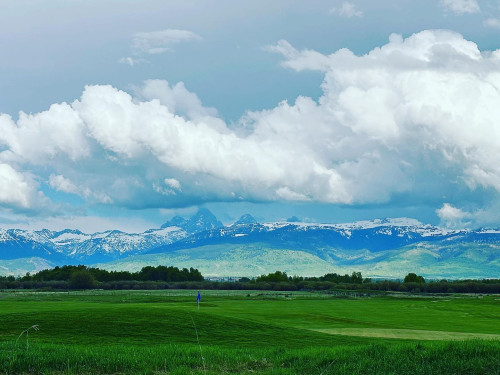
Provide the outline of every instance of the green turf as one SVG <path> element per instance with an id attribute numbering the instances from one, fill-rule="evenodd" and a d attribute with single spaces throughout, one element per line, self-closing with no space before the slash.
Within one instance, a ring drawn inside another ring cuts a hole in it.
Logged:
<path id="1" fill-rule="evenodd" d="M 206 373 L 270 373 L 274 374 L 329 373 L 395 373 L 500 374 L 500 343 L 494 336 L 500 334 L 500 301 L 498 296 L 479 299 L 474 297 L 416 298 L 375 297 L 354 299 L 336 298 L 326 294 L 202 291 L 203 298 L 199 311 L 195 302 L 196 291 L 91 291 L 64 293 L 40 293 L 0 292 L 0 373 Z M 428 342 L 424 340 L 439 340 L 442 335 L 443 340 L 479 337 L 489 337 L 490 341 Z M 15 341 L 23 330 L 36 324 L 40 331 L 32 331 Z"/>

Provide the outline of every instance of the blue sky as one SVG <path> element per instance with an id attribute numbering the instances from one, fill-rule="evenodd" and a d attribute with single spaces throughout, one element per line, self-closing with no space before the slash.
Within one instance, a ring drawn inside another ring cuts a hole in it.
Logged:
<path id="1" fill-rule="evenodd" d="M 43 228 L 78 228 L 89 231 L 117 228 L 134 232 L 155 227 L 176 214 L 189 215 L 201 205 L 210 208 L 227 224 L 247 212 L 264 221 L 298 217 L 305 221 L 338 222 L 387 217 L 413 217 L 425 222 L 453 227 L 499 226 L 500 188 L 500 74 L 500 1 L 465 0 L 239 1 L 6 1 L 0 0 L 0 225 L 4 227 Z"/>

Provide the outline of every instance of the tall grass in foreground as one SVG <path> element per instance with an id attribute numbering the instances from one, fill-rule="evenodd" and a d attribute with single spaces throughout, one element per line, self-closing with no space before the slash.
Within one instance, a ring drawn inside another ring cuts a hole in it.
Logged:
<path id="1" fill-rule="evenodd" d="M 475 341 L 443 342 L 386 345 L 382 344 L 370 344 L 365 346 L 298 349 L 260 348 L 233 349 L 214 346 L 205 347 L 203 351 L 207 374 L 389 374 L 468 374 L 500 374 L 500 342 Z M 17 347 L 11 342 L 0 343 L 0 374 L 171 374 L 205 374 L 204 366 L 200 358 L 199 348 L 195 345 L 174 345 L 147 347 L 142 346 L 132 347 L 113 346 L 91 347 L 74 345 L 70 346 L 37 343 L 30 346 L 29 350 Z"/>

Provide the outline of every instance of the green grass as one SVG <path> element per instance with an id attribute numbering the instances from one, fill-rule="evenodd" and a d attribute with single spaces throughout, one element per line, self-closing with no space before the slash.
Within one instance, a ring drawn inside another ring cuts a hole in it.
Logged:
<path id="1" fill-rule="evenodd" d="M 499 374 L 500 345 L 496 343 L 488 343 L 477 341 L 467 341 L 462 343 L 406 344 L 393 345 L 371 344 L 363 346 L 343 346 L 327 348 L 291 349 L 269 348 L 233 349 L 208 346 L 203 349 L 207 374 L 259 373 L 266 374 L 460 374 L 468 375 L 477 374 Z M 131 374 L 201 374 L 205 373 L 198 348 L 184 345 L 123 347 L 117 346 L 93 347 L 40 344 L 29 349 L 15 349 L 5 343 L 0 345 L 0 373 L 11 374 L 29 373 L 34 374 L 114 374 L 118 373 Z"/>
<path id="2" fill-rule="evenodd" d="M 91 291 L 64 293 L 39 293 L 0 292 L 0 374 L 39 373 L 47 374 L 170 373 L 174 374 L 205 373 L 200 348 L 203 354 L 207 373 L 334 374 L 500 374 L 500 341 L 493 335 L 500 335 L 500 301 L 498 297 L 412 298 L 379 297 L 352 299 L 333 298 L 325 294 L 202 291 L 203 300 L 199 312 L 195 304 L 196 291 Z M 28 349 L 25 335 L 15 343 L 20 332 L 35 324 L 39 325 L 40 331 L 30 332 Z M 494 340 L 434 341 L 432 340 L 486 337 Z"/>

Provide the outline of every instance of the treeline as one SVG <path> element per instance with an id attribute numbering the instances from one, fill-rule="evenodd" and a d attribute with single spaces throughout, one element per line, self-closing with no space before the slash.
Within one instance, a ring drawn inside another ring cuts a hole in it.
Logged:
<path id="1" fill-rule="evenodd" d="M 278 271 L 252 279 L 243 277 L 234 282 L 206 281 L 200 272 L 196 268 L 180 269 L 176 267 L 159 266 L 155 267 L 149 266 L 142 268 L 140 272 L 117 271 L 110 271 L 78 265 L 80 266 L 63 266 L 41 271 L 33 275 L 27 274 L 21 277 L 16 278 L 12 276 L 0 277 L 0 289 L 91 289 L 95 288 L 106 289 L 202 289 L 225 290 L 275 290 L 290 291 L 305 290 L 359 289 L 363 283 L 368 283 L 369 279 L 364 280 L 360 272 L 354 272 L 350 275 L 343 275 L 332 273 L 319 277 L 288 276 L 286 272 Z"/>
<path id="2" fill-rule="evenodd" d="M 341 275 L 334 273 L 330 273 L 320 277 L 307 277 L 289 276 L 284 272 L 277 271 L 266 275 L 262 275 L 253 280 L 248 281 L 258 289 L 286 290 L 290 291 L 311 290 L 329 290 L 361 292 L 389 292 L 422 293 L 462 293 L 493 294 L 500 293 L 500 279 L 466 280 L 437 280 L 427 281 L 421 276 L 414 273 L 408 273 L 402 281 L 394 280 L 373 280 L 369 278 L 363 278 L 361 272 L 354 272 L 350 275 Z"/>
<path id="3" fill-rule="evenodd" d="M 97 268 L 81 266 L 65 266 L 39 272 L 33 275 L 27 274 L 22 277 L 0 277 L 0 289 L 45 289 L 49 290 L 92 289 L 92 288 L 125 290 L 130 289 L 196 289 L 219 290 L 263 290 L 286 291 L 340 291 L 369 293 L 378 292 L 435 293 L 466 293 L 489 294 L 500 293 L 500 279 L 468 280 L 451 280 L 427 281 L 421 276 L 411 273 L 406 276 L 403 281 L 385 280 L 378 281 L 367 278 L 363 278 L 361 273 L 343 274 L 329 273 L 319 277 L 288 276 L 286 272 L 278 271 L 252 279 L 243 277 L 233 282 L 207 281 L 197 269 L 178 268 L 169 266 L 145 267 L 138 272 L 118 271 L 108 271 Z"/>
<path id="4" fill-rule="evenodd" d="M 87 267 L 83 265 L 77 266 L 67 266 L 57 267 L 41 271 L 33 275 L 28 274 L 21 278 L 22 281 L 49 281 L 54 280 L 59 281 L 64 280 L 68 281 L 77 274 L 89 274 L 97 281 L 102 282 L 131 280 L 140 281 L 203 281 L 204 279 L 201 273 L 196 269 L 192 268 L 188 269 L 186 268 L 180 269 L 176 267 L 168 266 L 149 266 L 143 267 L 139 272 L 119 271 L 108 271 L 103 269 Z"/>
<path id="5" fill-rule="evenodd" d="M 354 272 L 350 275 L 346 274 L 342 275 L 335 273 L 328 273 L 323 276 L 319 277 L 288 276 L 286 272 L 277 271 L 266 275 L 262 275 L 256 278 L 255 281 L 256 283 L 267 282 L 275 283 L 280 282 L 285 282 L 298 283 L 306 281 L 307 282 L 328 282 L 336 284 L 342 283 L 353 284 L 363 284 L 363 278 L 361 272 Z"/>
<path id="6" fill-rule="evenodd" d="M 424 283 L 392 281 L 384 281 L 372 282 L 368 284 L 364 284 L 369 290 L 374 291 L 402 292 L 419 293 L 464 293 L 487 294 L 496 294 L 500 293 L 500 279 L 485 279 L 481 280 L 449 280 L 431 281 Z"/>
<path id="7" fill-rule="evenodd" d="M 113 289 L 123 289 L 134 288 L 135 284 L 142 286 L 153 287 L 155 283 L 181 282 L 202 282 L 204 279 L 201 273 L 196 269 L 179 268 L 170 266 L 149 266 L 143 267 L 139 272 L 117 271 L 109 271 L 97 268 L 93 268 L 82 265 L 76 266 L 57 266 L 52 269 L 43 270 L 33 275 L 27 273 L 24 277 L 15 278 L 12 276 L 4 277 L 0 277 L 0 288 L 13 288 L 36 289 L 42 288 L 65 289 L 90 289 L 94 288 Z"/>

